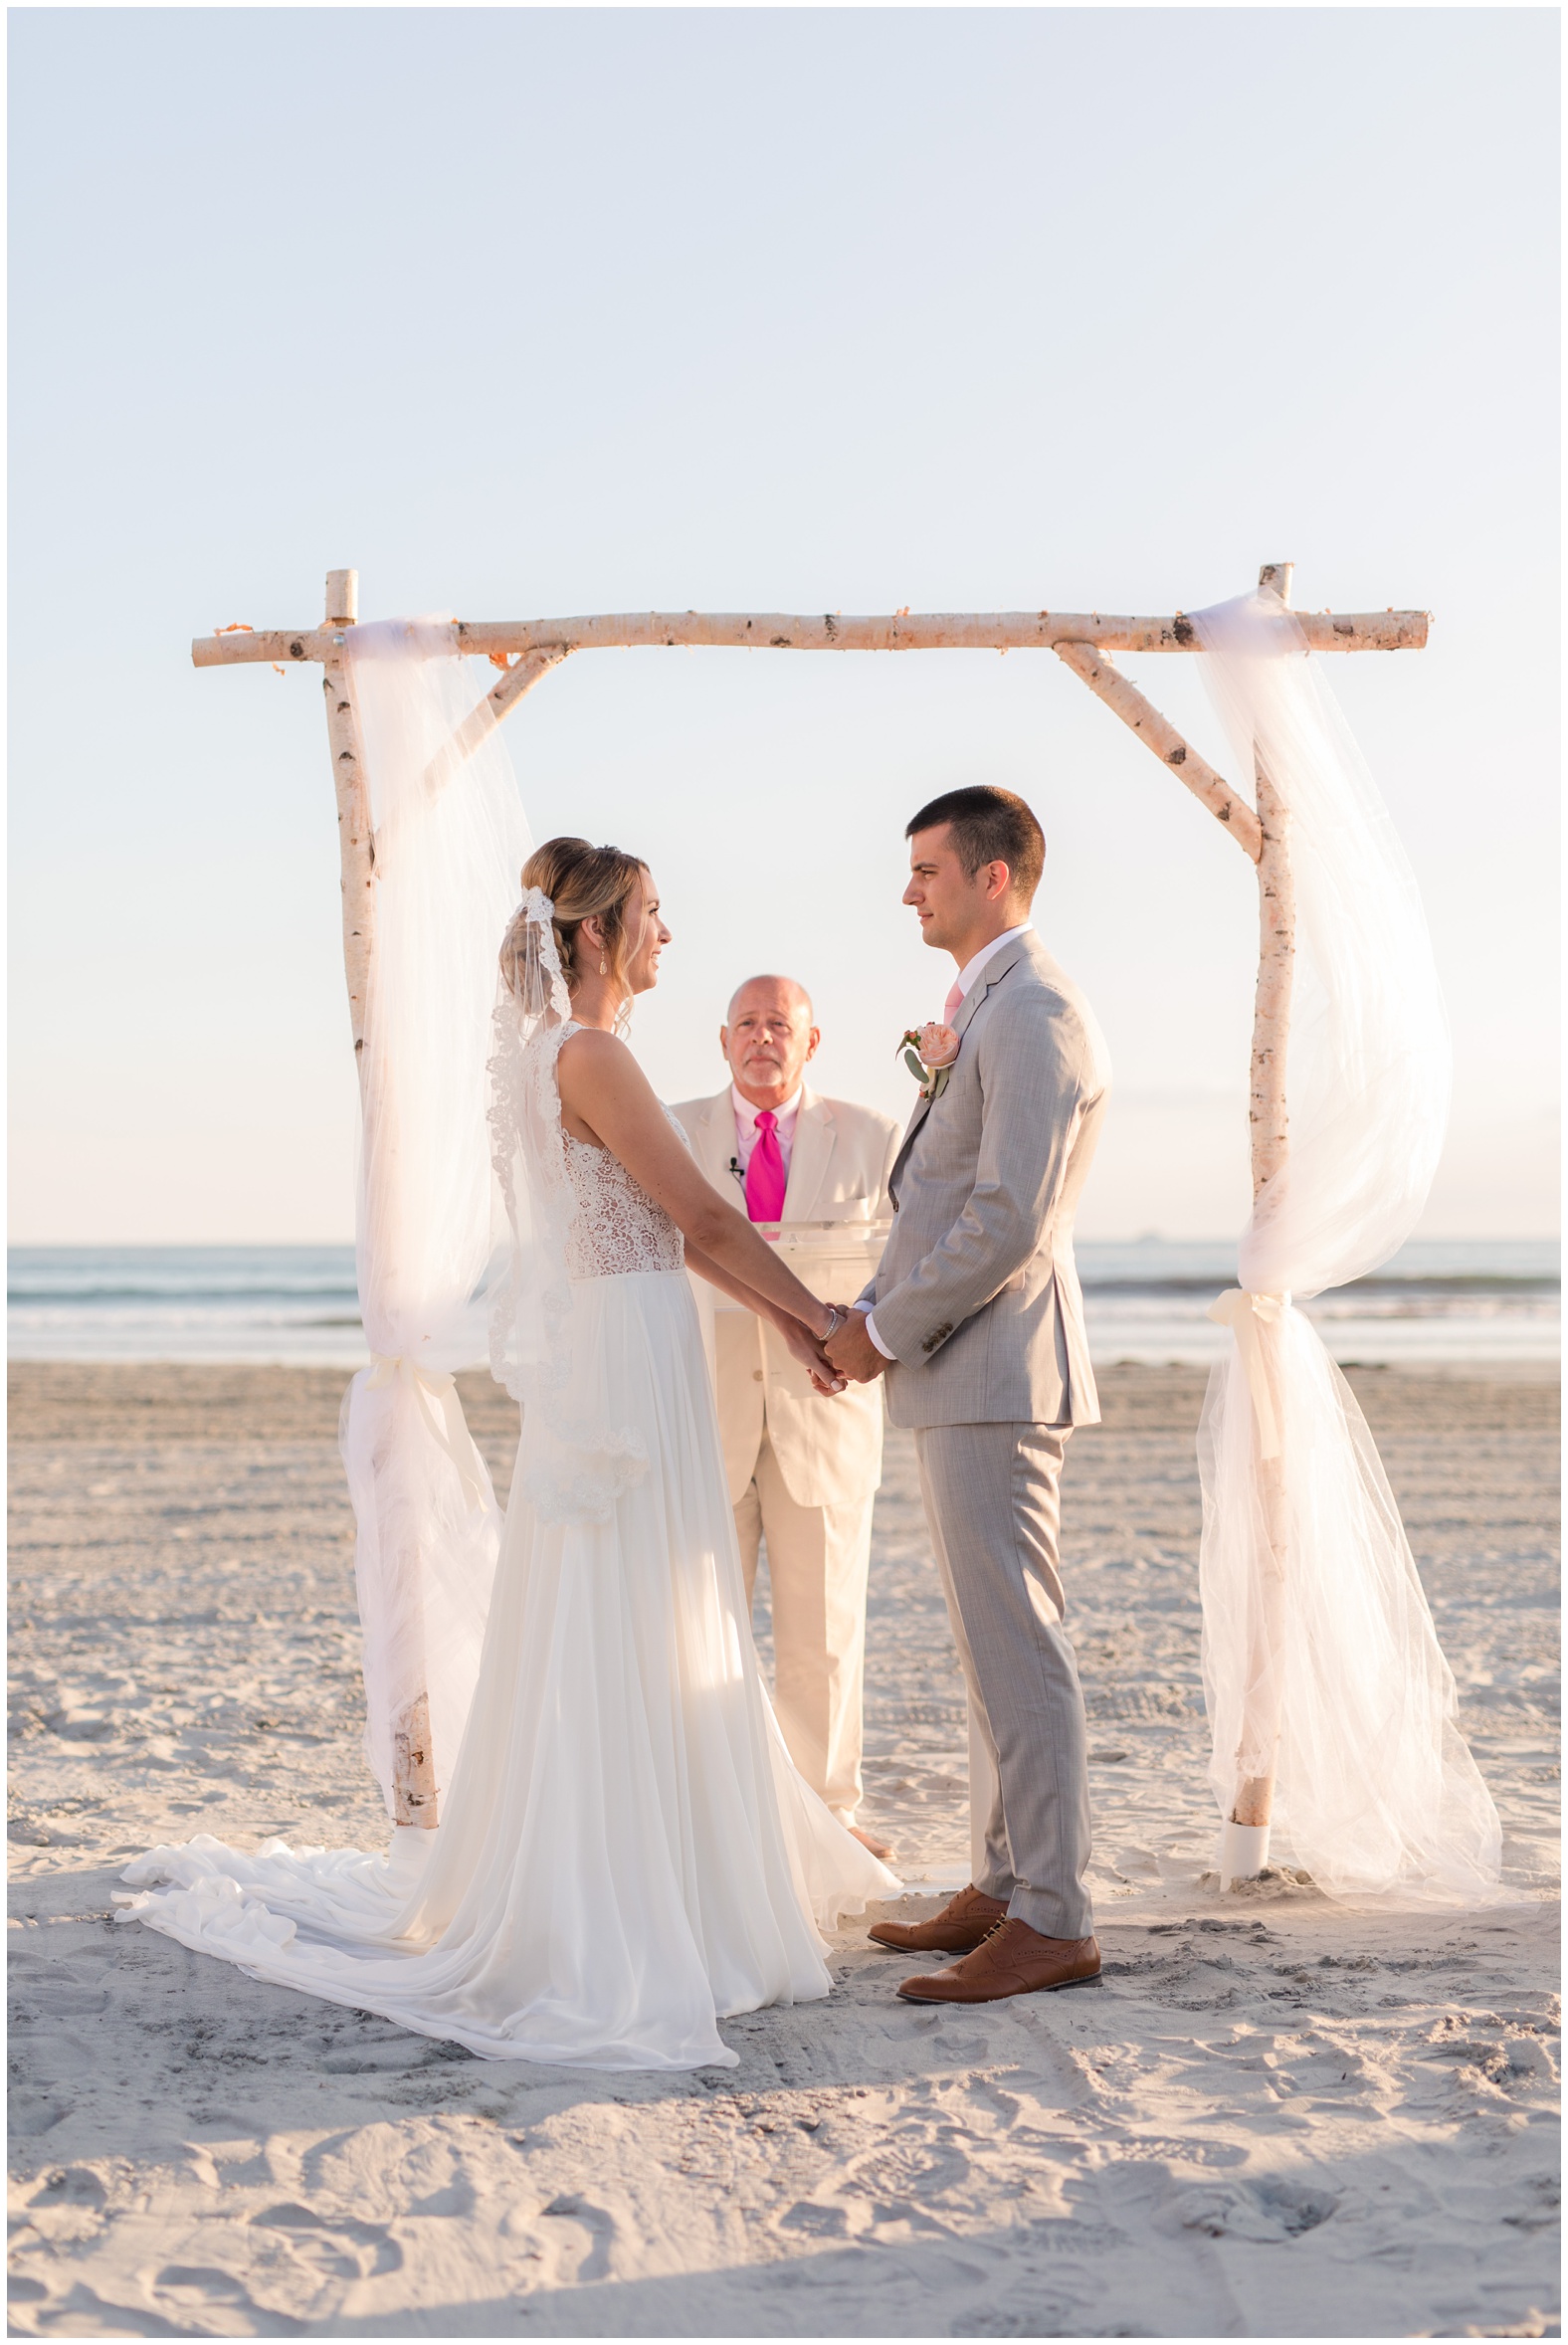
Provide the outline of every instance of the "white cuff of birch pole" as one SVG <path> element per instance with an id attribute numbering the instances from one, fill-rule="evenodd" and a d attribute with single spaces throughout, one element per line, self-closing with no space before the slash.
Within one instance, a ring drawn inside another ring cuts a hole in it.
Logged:
<path id="1" fill-rule="evenodd" d="M 468 1493 L 471 1507 L 484 1504 L 485 1488 L 481 1461 L 466 1423 L 452 1373 L 423 1368 L 412 1357 L 374 1354 L 364 1389 L 381 1389 L 396 1380 L 410 1388 L 431 1435 L 451 1459 Z"/>
<path id="2" fill-rule="evenodd" d="M 1239 1287 L 1225 1290 L 1206 1311 L 1208 1319 L 1231 1327 L 1243 1360 L 1260 1430 L 1260 1454 L 1266 1460 L 1277 1459 L 1281 1451 L 1274 1397 L 1263 1352 L 1259 1321 L 1277 1324 L 1292 1301 L 1289 1294 L 1254 1293 Z"/>
<path id="3" fill-rule="evenodd" d="M 1247 1826 L 1239 1824 L 1232 1818 L 1223 1823 L 1219 1869 L 1221 1890 L 1227 1890 L 1239 1881 L 1257 1878 L 1267 1866 L 1272 1825 Z"/>

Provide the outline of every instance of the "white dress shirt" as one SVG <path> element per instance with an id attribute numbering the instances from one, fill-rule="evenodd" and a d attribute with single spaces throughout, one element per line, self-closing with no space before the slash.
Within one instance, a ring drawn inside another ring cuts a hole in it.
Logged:
<path id="1" fill-rule="evenodd" d="M 1014 926 L 993 939 L 981 948 L 961 969 L 955 982 L 961 997 L 966 998 L 992 956 L 1008 943 L 1030 931 L 1032 923 L 1026 922 Z"/>
<path id="2" fill-rule="evenodd" d="M 1032 922 L 1025 922 L 1010 928 L 988 942 L 964 964 L 955 982 L 961 997 L 966 999 L 992 956 L 1006 944 L 1029 932 Z M 867 1332 L 878 1351 L 890 1360 L 896 1357 L 879 1337 L 871 1305 L 861 1303 L 856 1306 L 864 1312 L 867 1322 Z"/>

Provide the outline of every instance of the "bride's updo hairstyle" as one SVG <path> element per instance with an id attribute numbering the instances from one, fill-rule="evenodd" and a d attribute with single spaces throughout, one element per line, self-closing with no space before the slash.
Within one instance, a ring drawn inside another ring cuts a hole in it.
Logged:
<path id="1" fill-rule="evenodd" d="M 563 837 L 548 841 L 531 854 L 521 873 L 522 889 L 538 888 L 554 905 L 554 936 L 569 994 L 576 992 L 589 955 L 599 951 L 585 939 L 579 957 L 578 936 L 583 920 L 596 916 L 602 924 L 609 978 L 626 990 L 625 963 L 631 943 L 626 930 L 627 909 L 647 867 L 639 859 L 611 845 L 596 847 L 583 838 Z M 509 929 L 499 956 L 506 983 L 516 991 L 517 939 Z"/>

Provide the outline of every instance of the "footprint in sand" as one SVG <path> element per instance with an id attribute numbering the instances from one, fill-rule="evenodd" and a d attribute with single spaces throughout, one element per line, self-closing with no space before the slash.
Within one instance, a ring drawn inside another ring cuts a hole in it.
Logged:
<path id="1" fill-rule="evenodd" d="M 324 2274 L 351 2279 L 375 2277 L 401 2268 L 403 2251 L 383 2227 L 344 2217 L 322 2217 L 295 2203 L 283 2203 L 258 2212 L 249 2219 L 252 2225 L 286 2232 L 294 2250 Z"/>
<path id="2" fill-rule="evenodd" d="M 1258 2244 L 1275 2244 L 1303 2235 L 1331 2219 L 1341 2203 L 1338 2193 L 1282 2180 L 1262 2180 L 1250 2184 L 1234 2183 L 1207 2185 L 1179 2194 L 1172 2209 L 1179 2227 L 1213 2238 L 1235 2238 Z"/>
<path id="3" fill-rule="evenodd" d="M 541 2209 L 541 2217 L 575 2222 L 588 2231 L 592 2245 L 588 2254 L 574 2274 L 574 2284 L 606 2278 L 611 2272 L 611 2252 L 620 2236 L 620 2229 L 613 2215 L 580 2196 L 571 2194 L 558 2197 Z"/>

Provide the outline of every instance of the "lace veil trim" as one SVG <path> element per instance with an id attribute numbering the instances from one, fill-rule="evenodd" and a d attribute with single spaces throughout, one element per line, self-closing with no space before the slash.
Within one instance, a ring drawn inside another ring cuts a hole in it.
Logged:
<path id="1" fill-rule="evenodd" d="M 494 1014 L 490 1119 L 492 1159 L 512 1236 L 507 1270 L 495 1293 L 490 1326 L 491 1372 L 523 1409 L 523 1437 L 519 1465 L 522 1488 L 541 1520 L 552 1523 L 605 1521 L 619 1496 L 647 1473 L 649 1459 L 640 1433 L 596 1418 L 589 1401 L 590 1379 L 572 1356 L 568 1241 L 579 1208 L 568 1171 L 560 1111 L 557 1060 L 571 1027 L 570 1004 L 553 932 L 553 905 L 540 889 L 530 888 L 510 923 L 502 951 L 503 978 Z"/>

